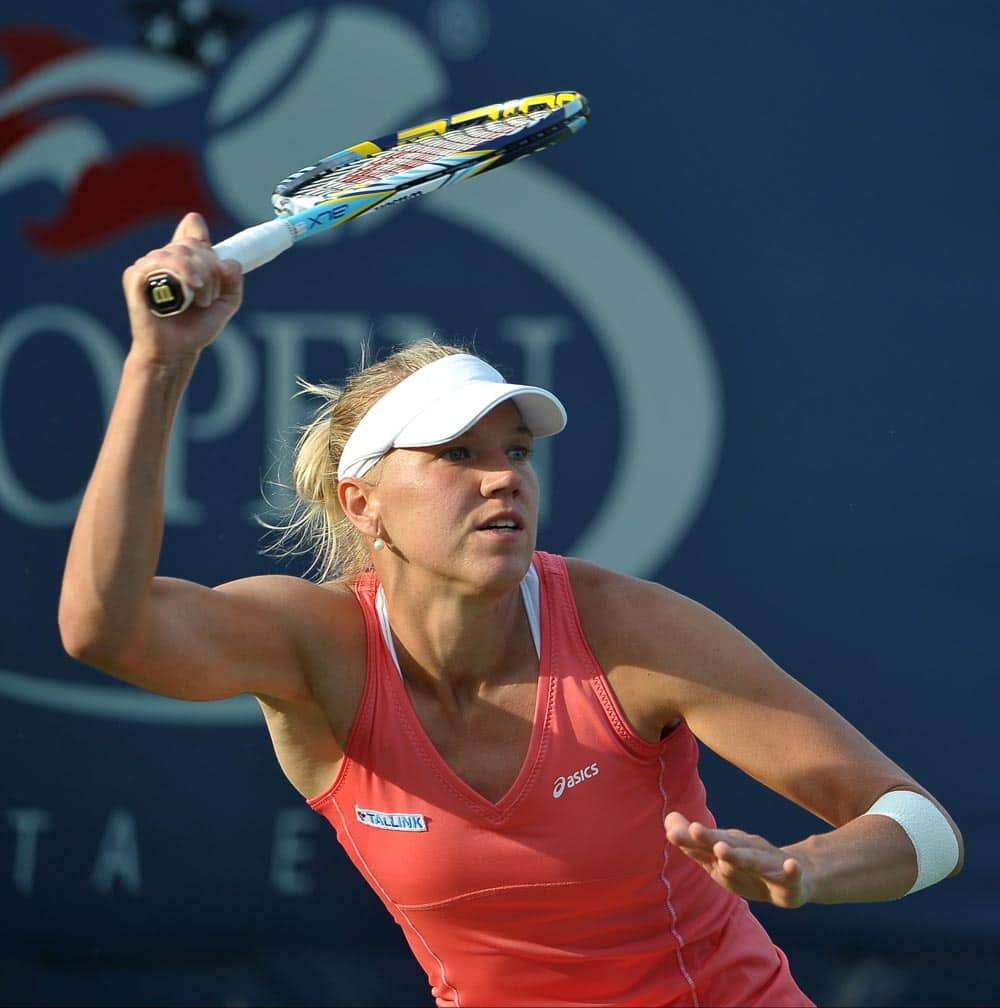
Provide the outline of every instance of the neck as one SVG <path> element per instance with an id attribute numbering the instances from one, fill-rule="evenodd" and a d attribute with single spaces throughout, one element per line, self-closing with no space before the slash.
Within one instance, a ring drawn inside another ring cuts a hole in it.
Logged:
<path id="1" fill-rule="evenodd" d="M 383 582 L 387 609 L 401 670 L 411 689 L 437 695 L 446 706 L 458 705 L 481 693 L 483 689 L 537 675 L 537 657 L 518 583 L 498 597 L 485 598 L 441 591 L 427 592 L 404 591 Z"/>

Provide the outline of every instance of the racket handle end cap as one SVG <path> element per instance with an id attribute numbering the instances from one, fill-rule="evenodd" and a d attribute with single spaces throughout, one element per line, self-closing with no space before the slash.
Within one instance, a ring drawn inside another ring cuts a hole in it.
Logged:
<path id="1" fill-rule="evenodd" d="M 169 273 L 159 271 L 150 274 L 146 280 L 145 294 L 147 303 L 151 312 L 158 317 L 169 317 L 183 312 L 191 302 L 193 294 L 188 288 Z"/>

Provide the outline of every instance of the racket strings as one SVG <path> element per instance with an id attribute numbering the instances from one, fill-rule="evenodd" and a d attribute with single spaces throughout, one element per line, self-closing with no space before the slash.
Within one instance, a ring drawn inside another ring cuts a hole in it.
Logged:
<path id="1" fill-rule="evenodd" d="M 452 159 L 461 154 L 469 155 L 468 161 L 476 159 L 476 144 L 492 144 L 506 136 L 513 136 L 545 118 L 551 113 L 547 110 L 511 116 L 501 120 L 486 120 L 402 144 L 358 161 L 330 169 L 320 176 L 308 180 L 284 195 L 321 199 L 335 192 L 377 181 L 409 171 L 419 170 L 419 182 L 455 169 L 454 163 L 441 165 L 439 172 L 431 171 L 431 166 L 442 159 Z M 565 129 L 565 119 L 546 130 L 534 133 L 511 145 L 511 149 L 532 145 L 550 134 Z M 494 147 L 478 154 L 483 158 L 495 156 L 499 151 Z"/>

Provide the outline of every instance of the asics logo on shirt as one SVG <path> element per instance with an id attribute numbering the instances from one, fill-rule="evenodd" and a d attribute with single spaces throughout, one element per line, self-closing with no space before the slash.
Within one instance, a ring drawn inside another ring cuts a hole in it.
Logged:
<path id="1" fill-rule="evenodd" d="M 561 797 L 567 789 L 571 789 L 589 779 L 596 776 L 599 772 L 599 767 L 596 761 L 588 766 L 578 770 L 568 775 L 557 778 L 554 785 L 552 794 L 553 798 L 557 799 Z"/>

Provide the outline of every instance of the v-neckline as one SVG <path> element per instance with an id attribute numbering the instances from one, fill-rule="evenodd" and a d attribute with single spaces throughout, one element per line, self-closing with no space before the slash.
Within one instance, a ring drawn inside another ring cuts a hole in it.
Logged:
<path id="1" fill-rule="evenodd" d="M 473 805 L 491 817 L 504 816 L 516 805 L 520 797 L 536 776 L 542 745 L 552 680 L 543 670 L 540 664 L 536 682 L 531 732 L 527 748 L 518 771 L 507 790 L 494 802 L 460 775 L 444 757 L 428 733 L 415 708 L 404 681 L 392 674 L 390 690 L 397 691 L 398 704 L 411 726 L 413 736 L 424 751 L 424 755 L 437 772 L 440 779 L 464 802 Z"/>
<path id="2" fill-rule="evenodd" d="M 485 796 L 460 775 L 443 756 L 422 722 L 406 687 L 396 655 L 387 617 L 379 620 L 381 643 L 389 658 L 386 671 L 389 689 L 395 693 L 398 705 L 411 725 L 414 737 L 438 772 L 439 778 L 463 801 L 474 806 L 491 818 L 507 816 L 536 776 L 542 750 L 553 680 L 547 669 L 547 649 L 544 642 L 540 614 L 540 586 L 537 574 L 532 566 L 534 584 L 529 583 L 527 592 L 521 587 L 522 597 L 538 656 L 531 733 L 526 751 L 517 773 L 504 793 L 495 801 Z"/>

